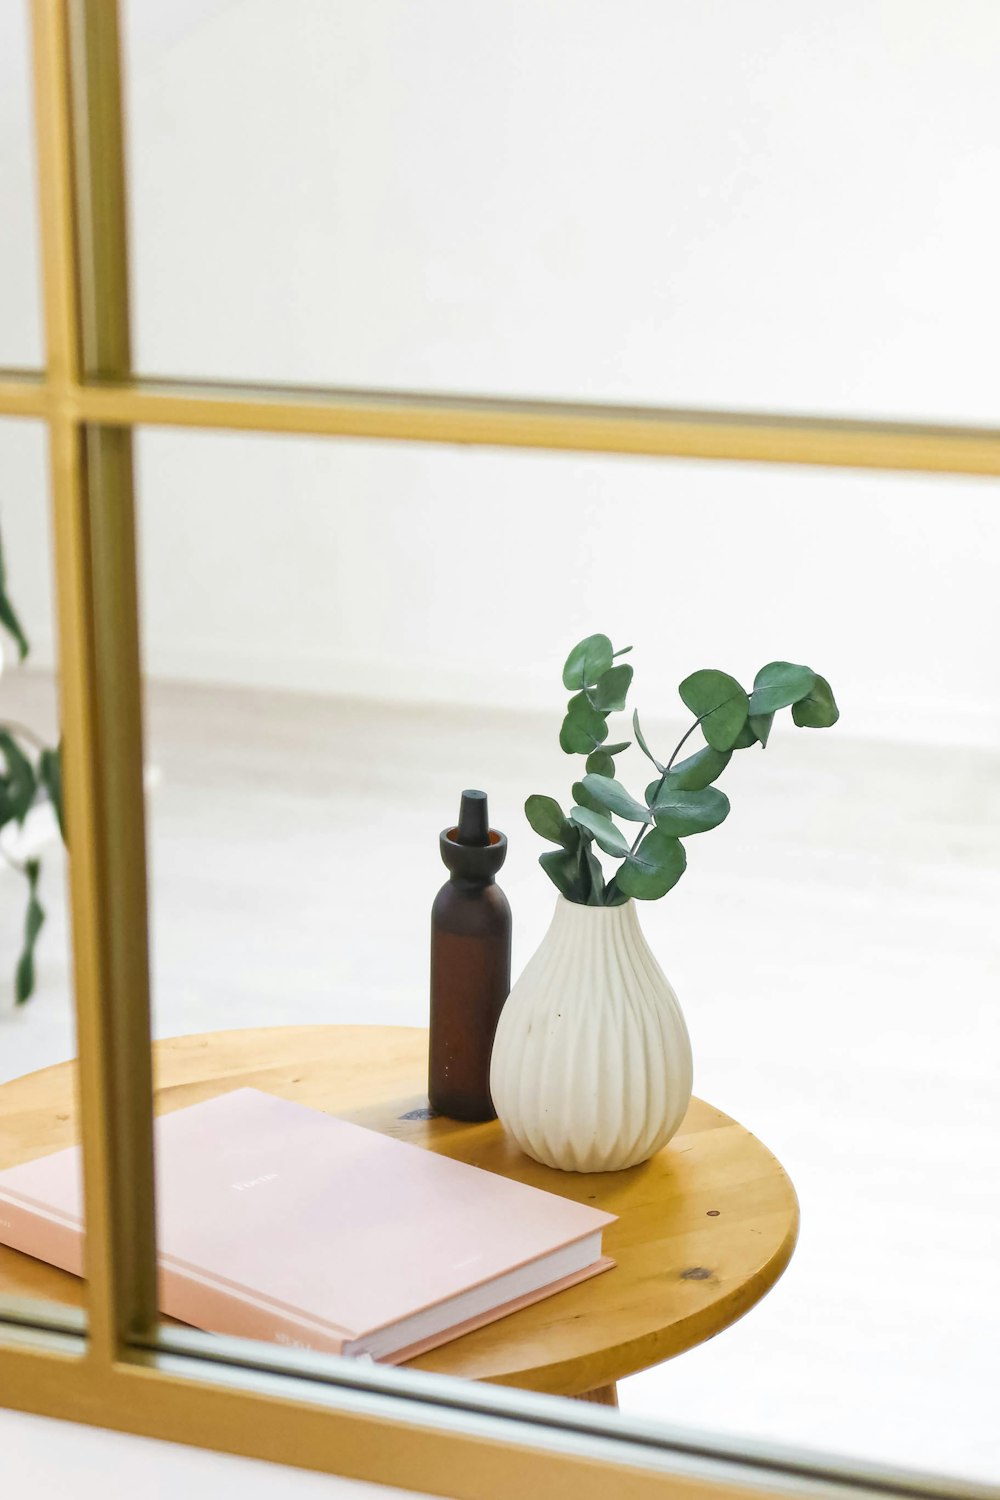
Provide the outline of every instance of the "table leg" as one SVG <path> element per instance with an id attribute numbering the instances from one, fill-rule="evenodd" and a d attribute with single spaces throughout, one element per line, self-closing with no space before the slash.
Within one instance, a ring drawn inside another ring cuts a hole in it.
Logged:
<path id="1" fill-rule="evenodd" d="M 574 1399 L 617 1408 L 618 1404 L 617 1388 L 615 1382 L 607 1385 L 598 1387 L 590 1391 L 577 1395 Z"/>

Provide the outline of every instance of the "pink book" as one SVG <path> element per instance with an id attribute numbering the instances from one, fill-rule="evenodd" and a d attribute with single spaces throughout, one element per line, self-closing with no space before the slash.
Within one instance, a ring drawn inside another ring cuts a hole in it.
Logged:
<path id="1" fill-rule="evenodd" d="M 601 1253 L 602 1230 L 616 1217 L 255 1089 L 243 1088 L 165 1115 L 156 1121 L 156 1169 L 161 1311 L 204 1330 L 397 1363 L 611 1267 Z M 79 1275 L 83 1269 L 80 1151 L 73 1147 L 0 1172 L 0 1242 Z"/>

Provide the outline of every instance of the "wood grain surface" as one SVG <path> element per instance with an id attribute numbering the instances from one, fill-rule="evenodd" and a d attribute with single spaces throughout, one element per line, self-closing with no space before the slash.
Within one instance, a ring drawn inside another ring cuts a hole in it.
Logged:
<path id="1" fill-rule="evenodd" d="M 524 1157 L 496 1122 L 473 1125 L 428 1116 L 426 1093 L 426 1031 L 415 1027 L 305 1026 L 222 1032 L 163 1040 L 154 1046 L 158 1112 L 166 1112 L 241 1086 L 252 1086 L 339 1115 L 393 1136 L 615 1213 L 619 1220 L 605 1232 L 605 1247 L 617 1262 L 614 1270 L 434 1350 L 413 1363 L 413 1367 L 567 1395 L 587 1393 L 682 1352 L 730 1325 L 758 1301 L 782 1274 L 795 1244 L 799 1216 L 794 1189 L 779 1163 L 752 1134 L 713 1106 L 695 1099 L 676 1138 L 650 1162 L 623 1172 L 591 1175 L 556 1172 Z M 0 1168 L 75 1143 L 74 1065 L 62 1063 L 0 1086 Z M 0 1299 L 31 1297 L 79 1306 L 84 1288 L 74 1277 L 0 1246 Z"/>

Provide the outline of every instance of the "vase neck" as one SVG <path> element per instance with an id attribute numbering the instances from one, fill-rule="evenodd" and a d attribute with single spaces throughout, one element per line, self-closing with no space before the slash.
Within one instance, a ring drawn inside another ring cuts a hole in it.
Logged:
<path id="1" fill-rule="evenodd" d="M 567 932 L 584 930 L 605 929 L 610 933 L 641 933 L 636 904 L 633 900 L 614 906 L 591 906 L 572 902 L 560 895 L 557 900 L 552 925 L 553 929 Z"/>

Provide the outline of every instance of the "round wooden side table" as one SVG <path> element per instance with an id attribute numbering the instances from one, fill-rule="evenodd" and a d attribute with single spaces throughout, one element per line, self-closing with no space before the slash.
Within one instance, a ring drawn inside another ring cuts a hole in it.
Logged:
<path id="1" fill-rule="evenodd" d="M 153 1045 L 157 1112 L 166 1112 L 241 1086 L 252 1086 L 337 1115 L 438 1152 L 612 1212 L 619 1219 L 605 1231 L 604 1246 L 617 1268 L 436 1349 L 412 1362 L 415 1368 L 615 1404 L 615 1381 L 689 1349 L 733 1323 L 769 1290 L 790 1260 L 799 1223 L 795 1191 L 780 1164 L 752 1134 L 717 1109 L 695 1098 L 675 1139 L 649 1162 L 622 1172 L 590 1175 L 554 1171 L 525 1157 L 495 1122 L 472 1125 L 431 1116 L 426 1101 L 427 1033 L 423 1029 L 371 1026 L 302 1026 L 222 1032 L 163 1040 Z M 74 1143 L 74 1065 L 66 1062 L 0 1086 L 0 1169 Z M 81 1305 L 84 1287 L 73 1276 L 0 1246 L 0 1297 L 33 1297 Z"/>

